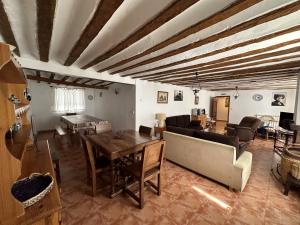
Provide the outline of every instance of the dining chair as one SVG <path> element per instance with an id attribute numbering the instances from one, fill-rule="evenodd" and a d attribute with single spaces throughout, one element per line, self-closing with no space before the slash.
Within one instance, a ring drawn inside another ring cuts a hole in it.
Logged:
<path id="1" fill-rule="evenodd" d="M 158 196 L 161 194 L 161 171 L 164 153 L 166 142 L 162 140 L 161 141 L 148 145 L 143 148 L 142 154 L 142 158 L 140 161 L 124 167 L 124 171 L 126 175 L 132 177 L 134 181 L 138 181 L 139 185 L 139 196 L 138 196 L 128 188 L 132 185 L 127 185 L 127 179 L 125 179 L 125 186 L 124 191 L 130 195 L 134 199 L 138 202 L 141 209 L 144 207 L 144 187 L 145 183 L 149 185 L 156 190 Z M 157 175 L 157 186 L 150 180 Z"/>
<path id="2" fill-rule="evenodd" d="M 152 128 L 150 127 L 145 126 L 141 125 L 140 125 L 139 129 L 139 133 L 147 135 L 147 136 L 151 136 Z"/>
<path id="3" fill-rule="evenodd" d="M 89 184 L 90 179 L 92 179 L 92 195 L 94 196 L 96 195 L 97 175 L 104 172 L 108 170 L 110 165 L 110 161 L 105 156 L 95 157 L 92 145 L 88 139 L 87 140 L 86 136 L 81 134 L 80 136 L 81 140 L 82 146 L 84 150 L 86 162 L 87 172 L 87 183 Z"/>

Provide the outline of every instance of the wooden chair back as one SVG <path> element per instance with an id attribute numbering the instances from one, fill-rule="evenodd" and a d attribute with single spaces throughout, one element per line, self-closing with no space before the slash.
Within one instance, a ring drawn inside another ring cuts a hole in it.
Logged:
<path id="1" fill-rule="evenodd" d="M 95 127 L 96 133 L 102 133 L 112 131 L 112 127 L 111 123 L 104 124 L 102 123 L 98 123 L 100 124 L 96 124 Z"/>
<path id="2" fill-rule="evenodd" d="M 77 113 L 67 113 L 64 115 L 69 116 L 77 115 Z"/>
<path id="3" fill-rule="evenodd" d="M 92 145 L 88 139 L 87 139 L 85 135 L 80 135 L 82 146 L 84 150 L 85 156 L 87 163 L 89 163 L 92 170 L 93 171 L 95 171 L 96 170 L 95 165 L 95 159 L 92 147 Z"/>
<path id="4" fill-rule="evenodd" d="M 162 140 L 153 144 L 148 145 L 144 147 L 142 155 L 142 173 L 144 173 L 156 167 L 160 170 L 160 169 L 162 165 L 164 155 L 165 147 L 166 142 Z"/>
<path id="5" fill-rule="evenodd" d="M 141 125 L 139 128 L 139 133 L 144 134 L 148 136 L 152 136 L 151 135 L 152 128 Z"/>

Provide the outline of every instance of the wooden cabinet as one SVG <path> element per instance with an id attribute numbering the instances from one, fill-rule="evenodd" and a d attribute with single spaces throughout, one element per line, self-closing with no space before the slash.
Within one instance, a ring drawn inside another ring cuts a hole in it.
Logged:
<path id="1" fill-rule="evenodd" d="M 11 54 L 8 45 L 0 43 L 0 225 L 44 224 L 59 224 L 58 218 L 61 207 L 58 190 L 56 185 L 46 197 L 38 203 L 25 209 L 11 194 L 11 188 L 15 181 L 30 175 L 31 173 L 36 172 L 44 173 L 48 172 L 54 176 L 51 157 L 47 143 L 38 143 L 36 148 L 33 144 L 31 137 L 31 126 L 30 122 L 27 118 L 27 111 L 29 108 L 29 103 L 24 95 L 24 91 L 26 88 L 26 79 L 22 71 L 16 61 Z M 17 122 L 17 117 L 22 126 L 14 135 L 13 138 L 6 138 L 8 130 Z M 16 105 L 10 98 L 13 95 L 21 101 Z"/>
<path id="2" fill-rule="evenodd" d="M 192 115 L 191 119 L 194 120 L 201 121 L 201 124 L 204 129 L 206 126 L 207 119 L 207 115 L 203 114 L 201 115 L 196 115 L 198 116 Z"/>

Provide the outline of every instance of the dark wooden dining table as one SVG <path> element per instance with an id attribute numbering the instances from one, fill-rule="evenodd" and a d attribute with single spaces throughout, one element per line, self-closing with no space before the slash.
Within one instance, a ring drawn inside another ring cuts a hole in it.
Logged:
<path id="1" fill-rule="evenodd" d="M 154 143 L 159 141 L 159 138 L 152 136 L 148 136 L 140 133 L 134 130 L 122 130 L 124 131 L 111 132 L 107 132 L 99 134 L 87 135 L 88 140 L 94 145 L 98 147 L 99 151 L 103 154 L 110 160 L 111 164 L 111 192 L 110 196 L 113 197 L 117 195 L 120 191 L 116 192 L 115 177 L 116 170 L 115 161 L 125 156 L 141 151 L 143 147 L 149 144 Z"/>

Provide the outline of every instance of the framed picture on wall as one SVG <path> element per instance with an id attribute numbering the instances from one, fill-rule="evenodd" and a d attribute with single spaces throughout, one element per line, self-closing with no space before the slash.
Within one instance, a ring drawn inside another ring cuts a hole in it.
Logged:
<path id="1" fill-rule="evenodd" d="M 168 103 L 168 92 L 160 91 L 158 91 L 157 96 L 157 103 L 161 103 L 166 104 Z"/>
<path id="2" fill-rule="evenodd" d="M 195 96 L 194 104 L 197 105 L 199 104 L 199 96 Z"/>
<path id="3" fill-rule="evenodd" d="M 183 101 L 183 91 L 181 90 L 174 90 L 174 101 Z"/>
<path id="4" fill-rule="evenodd" d="M 285 106 L 286 104 L 286 99 L 287 93 L 285 92 L 273 92 L 272 95 L 272 99 L 271 106 Z"/>

